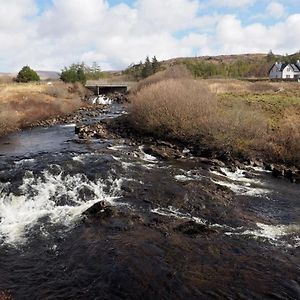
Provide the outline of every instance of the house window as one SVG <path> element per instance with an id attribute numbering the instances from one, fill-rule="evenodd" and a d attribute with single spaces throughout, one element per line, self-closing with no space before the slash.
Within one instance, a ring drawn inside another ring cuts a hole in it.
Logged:
<path id="1" fill-rule="evenodd" d="M 290 75 L 286 75 L 287 80 L 289 77 L 290 79 Z"/>

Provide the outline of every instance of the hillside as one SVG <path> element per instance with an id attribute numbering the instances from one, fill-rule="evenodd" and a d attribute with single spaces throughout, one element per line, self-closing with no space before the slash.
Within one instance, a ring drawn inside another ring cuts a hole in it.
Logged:
<path id="1" fill-rule="evenodd" d="M 294 54 L 284 56 L 280 55 L 276 55 L 271 52 L 267 54 L 258 53 L 254 54 L 226 55 L 193 57 L 186 57 L 174 58 L 160 62 L 160 70 L 164 70 L 175 65 L 185 65 L 195 77 L 206 78 L 267 78 L 270 67 L 277 61 L 288 62 L 294 62 L 300 58 L 300 53 L 298 52 Z M 142 70 L 145 65 L 137 64 L 128 67 L 123 73 L 129 77 L 138 80 L 143 79 Z"/>

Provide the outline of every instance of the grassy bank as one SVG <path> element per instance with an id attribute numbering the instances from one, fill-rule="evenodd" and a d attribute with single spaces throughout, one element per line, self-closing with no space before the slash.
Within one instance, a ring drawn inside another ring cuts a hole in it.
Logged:
<path id="1" fill-rule="evenodd" d="M 300 165 L 300 84 L 294 83 L 275 83 L 263 82 L 253 83 L 235 80 L 195 80 L 186 76 L 182 78 L 177 74 L 173 79 L 171 75 L 157 74 L 153 78 L 141 83 L 131 95 L 131 113 L 127 119 L 130 126 L 139 133 L 151 135 L 161 139 L 171 139 L 208 150 L 212 153 L 228 153 L 235 158 L 249 159 L 260 158 L 268 161 Z"/>
<path id="2" fill-rule="evenodd" d="M 33 123 L 50 118 L 55 116 L 59 116 L 70 113 L 74 111 L 83 105 L 82 99 L 85 95 L 86 91 L 80 84 L 68 85 L 61 83 L 53 83 L 52 85 L 42 84 L 34 84 L 30 83 L 26 84 L 11 84 L 0 84 L 0 136 L 28 126 Z"/>

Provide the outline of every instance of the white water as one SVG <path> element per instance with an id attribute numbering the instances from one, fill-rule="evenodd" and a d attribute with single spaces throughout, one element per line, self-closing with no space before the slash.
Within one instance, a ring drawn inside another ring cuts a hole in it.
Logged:
<path id="1" fill-rule="evenodd" d="M 106 96 L 101 95 L 97 97 L 96 97 L 92 99 L 91 98 L 92 104 L 97 104 L 110 105 L 112 104 L 112 100 L 106 97 Z"/>
<path id="2" fill-rule="evenodd" d="M 239 235 L 250 236 L 254 238 L 262 238 L 270 241 L 272 244 L 277 245 L 296 248 L 300 246 L 300 225 L 295 224 L 285 225 L 280 224 L 278 225 L 271 225 L 260 223 L 256 223 L 257 229 L 253 230 L 254 229 L 248 229 L 241 232 L 235 233 L 225 233 L 228 235 Z M 284 238 L 289 237 L 289 242 L 285 242 Z"/>
<path id="3" fill-rule="evenodd" d="M 151 212 L 160 215 L 170 217 L 174 217 L 178 219 L 182 219 L 191 220 L 195 221 L 196 223 L 203 224 L 207 224 L 207 221 L 203 219 L 196 217 L 192 216 L 189 214 L 180 212 L 179 210 L 171 206 L 167 207 L 169 208 L 156 208 L 151 210 Z"/>
<path id="4" fill-rule="evenodd" d="M 232 172 L 226 168 L 220 168 L 222 173 L 215 171 L 211 171 L 212 174 L 217 175 L 220 179 L 220 177 L 226 179 L 226 181 L 222 180 L 216 180 L 212 179 L 213 182 L 219 185 L 227 187 L 235 193 L 239 195 L 256 196 L 260 196 L 268 194 L 270 191 L 264 187 L 262 182 L 260 180 L 246 177 L 245 171 L 238 169 L 234 172 Z"/>
<path id="5" fill-rule="evenodd" d="M 32 173 L 28 172 L 24 178 L 23 183 L 19 188 L 22 195 L 6 194 L 0 186 L 0 243 L 5 243 L 13 245 L 17 245 L 26 241 L 26 234 L 33 226 L 38 225 L 41 218 L 46 217 L 50 224 L 60 224 L 69 226 L 81 217 L 82 212 L 83 212 L 98 201 L 104 200 L 113 204 L 115 199 L 118 198 L 121 184 L 121 180 L 113 180 L 109 178 L 105 181 L 100 179 L 95 182 L 88 180 L 86 176 L 81 174 L 63 176 L 62 174 L 56 175 L 52 175 L 46 170 L 41 177 L 35 178 Z M 88 190 L 90 195 L 86 201 L 79 196 L 83 189 Z M 59 200 L 61 196 L 67 197 L 67 201 L 59 204 Z M 45 230 L 42 225 L 40 230 Z"/>

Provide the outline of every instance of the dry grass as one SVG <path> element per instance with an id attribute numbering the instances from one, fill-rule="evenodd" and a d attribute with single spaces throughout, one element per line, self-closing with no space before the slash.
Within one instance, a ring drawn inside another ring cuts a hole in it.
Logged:
<path id="1" fill-rule="evenodd" d="M 13 77 L 12 76 L 4 75 L 0 75 L 0 84 L 3 83 L 7 83 L 5 84 L 10 83 L 14 82 L 13 81 Z"/>
<path id="2" fill-rule="evenodd" d="M 151 76 L 139 82 L 131 91 L 132 93 L 136 93 L 140 91 L 142 89 L 155 83 L 157 83 L 163 80 L 172 79 L 183 79 L 192 78 L 192 75 L 188 69 L 183 65 L 174 65 L 165 70 L 158 72 Z"/>
<path id="3" fill-rule="evenodd" d="M 283 108 L 282 116 L 275 127 L 270 116 L 271 112 L 264 109 L 263 105 L 255 105 L 251 102 L 239 101 L 235 96 L 242 92 L 252 90 L 252 94 L 265 95 L 272 98 L 280 83 L 250 83 L 246 82 L 230 81 L 226 91 L 235 89 L 236 94 L 231 94 L 235 100 L 225 101 L 217 95 L 221 86 L 224 93 L 226 81 L 210 81 L 186 79 L 167 79 L 145 86 L 131 96 L 131 101 L 129 121 L 134 128 L 142 133 L 150 134 L 160 138 L 175 139 L 195 145 L 201 145 L 214 151 L 226 151 L 244 158 L 263 158 L 268 160 L 300 164 L 300 107 L 297 111 L 293 105 L 287 106 Z M 272 114 L 278 116 L 278 110 L 274 110 Z M 216 84 L 219 85 L 216 91 Z"/>
<path id="4" fill-rule="evenodd" d="M 42 84 L 31 84 L 18 84 L 0 85 L 0 135 L 3 135 L 36 122 L 55 116 L 67 114 L 77 109 L 83 105 L 81 100 L 84 88 L 71 85 L 67 85 L 60 83 L 56 83 L 52 85 Z"/>

